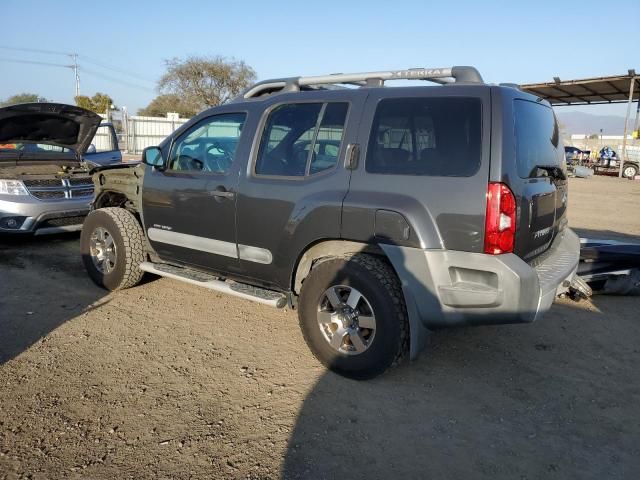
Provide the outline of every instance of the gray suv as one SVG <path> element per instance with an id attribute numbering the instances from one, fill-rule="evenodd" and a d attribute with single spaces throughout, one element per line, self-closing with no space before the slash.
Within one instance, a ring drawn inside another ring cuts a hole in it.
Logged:
<path id="1" fill-rule="evenodd" d="M 89 171 L 96 166 L 120 163 L 122 159 L 113 125 L 102 121 L 100 116 L 92 112 L 70 105 L 47 103 L 13 105 L 0 109 L 0 234 L 32 233 L 36 235 L 80 230 L 93 198 L 93 183 Z"/>
<path id="2" fill-rule="evenodd" d="M 110 290 L 132 287 L 148 272 L 281 308 L 297 308 L 302 333 L 314 355 L 329 368 L 351 378 L 372 378 L 406 357 L 416 357 L 431 329 L 456 326 L 532 322 L 550 307 L 555 297 L 571 288 L 579 260 L 579 239 L 567 226 L 567 182 L 563 149 L 552 109 L 545 101 L 510 86 L 486 85 L 472 66 L 275 79 L 257 83 L 233 102 L 202 112 L 157 146 L 145 149 L 142 165 L 103 169 L 94 174 L 96 195 L 80 239 L 85 268 L 96 283 Z M 386 88 L 384 84 L 396 79 L 422 79 L 439 85 Z"/>

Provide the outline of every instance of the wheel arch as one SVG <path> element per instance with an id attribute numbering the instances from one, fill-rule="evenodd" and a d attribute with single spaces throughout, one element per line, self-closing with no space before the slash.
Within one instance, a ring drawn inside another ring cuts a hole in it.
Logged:
<path id="1" fill-rule="evenodd" d="M 387 257 L 379 246 L 362 242 L 337 239 L 324 239 L 316 242 L 307 246 L 298 258 L 292 276 L 291 283 L 292 291 L 299 295 L 302 283 L 318 260 L 340 256 L 352 253 L 368 253 Z"/>
<path id="2" fill-rule="evenodd" d="M 427 341 L 429 331 L 424 325 L 420 317 L 416 302 L 412 295 L 410 290 L 398 272 L 403 270 L 402 259 L 387 254 L 384 248 L 379 245 L 364 242 L 336 239 L 325 239 L 308 246 L 300 256 L 297 263 L 292 276 L 292 290 L 294 294 L 299 294 L 302 283 L 313 267 L 318 261 L 348 254 L 364 253 L 383 257 L 389 264 L 391 268 L 398 277 L 402 286 L 402 291 L 407 310 L 409 325 L 409 353 L 410 359 L 415 359 L 423 348 Z"/>
<path id="3" fill-rule="evenodd" d="M 129 200 L 126 194 L 119 192 L 111 190 L 105 190 L 100 192 L 93 202 L 94 209 L 99 209 L 109 207 L 116 207 L 125 208 L 125 206 Z"/>

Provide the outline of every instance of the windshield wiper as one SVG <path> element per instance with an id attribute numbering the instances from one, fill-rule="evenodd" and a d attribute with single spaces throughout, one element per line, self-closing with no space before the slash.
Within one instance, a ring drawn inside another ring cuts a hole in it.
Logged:
<path id="1" fill-rule="evenodd" d="M 534 167 L 535 174 L 534 177 L 550 177 L 559 180 L 566 180 L 567 178 L 566 174 L 562 168 L 555 166 L 550 166 L 538 165 Z"/>

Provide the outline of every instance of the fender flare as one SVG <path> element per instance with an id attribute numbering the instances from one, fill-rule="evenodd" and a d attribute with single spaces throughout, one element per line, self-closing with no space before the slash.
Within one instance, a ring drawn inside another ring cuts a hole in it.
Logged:
<path id="1" fill-rule="evenodd" d="M 305 251 L 298 262 L 292 278 L 292 287 L 295 294 L 299 294 L 302 283 L 311 270 L 314 263 L 323 258 L 328 258 L 353 253 L 366 253 L 384 256 L 390 263 L 401 283 L 407 311 L 410 330 L 410 359 L 414 360 L 427 343 L 430 332 L 424 325 L 420 317 L 417 305 L 406 278 L 410 274 L 405 267 L 402 251 L 392 245 L 381 244 L 373 245 L 361 242 L 342 240 L 327 240 L 315 244 Z"/>

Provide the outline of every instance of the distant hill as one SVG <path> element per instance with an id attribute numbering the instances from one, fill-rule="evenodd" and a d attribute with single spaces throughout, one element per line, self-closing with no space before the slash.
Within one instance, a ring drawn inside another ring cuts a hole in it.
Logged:
<path id="1" fill-rule="evenodd" d="M 578 112 L 563 112 L 557 107 L 555 110 L 558 120 L 562 126 L 564 132 L 569 135 L 574 134 L 588 134 L 599 133 L 601 128 L 603 135 L 622 135 L 624 130 L 624 117 L 612 115 L 597 115 Z M 629 121 L 629 129 L 632 128 L 635 117 L 635 110 Z"/>

